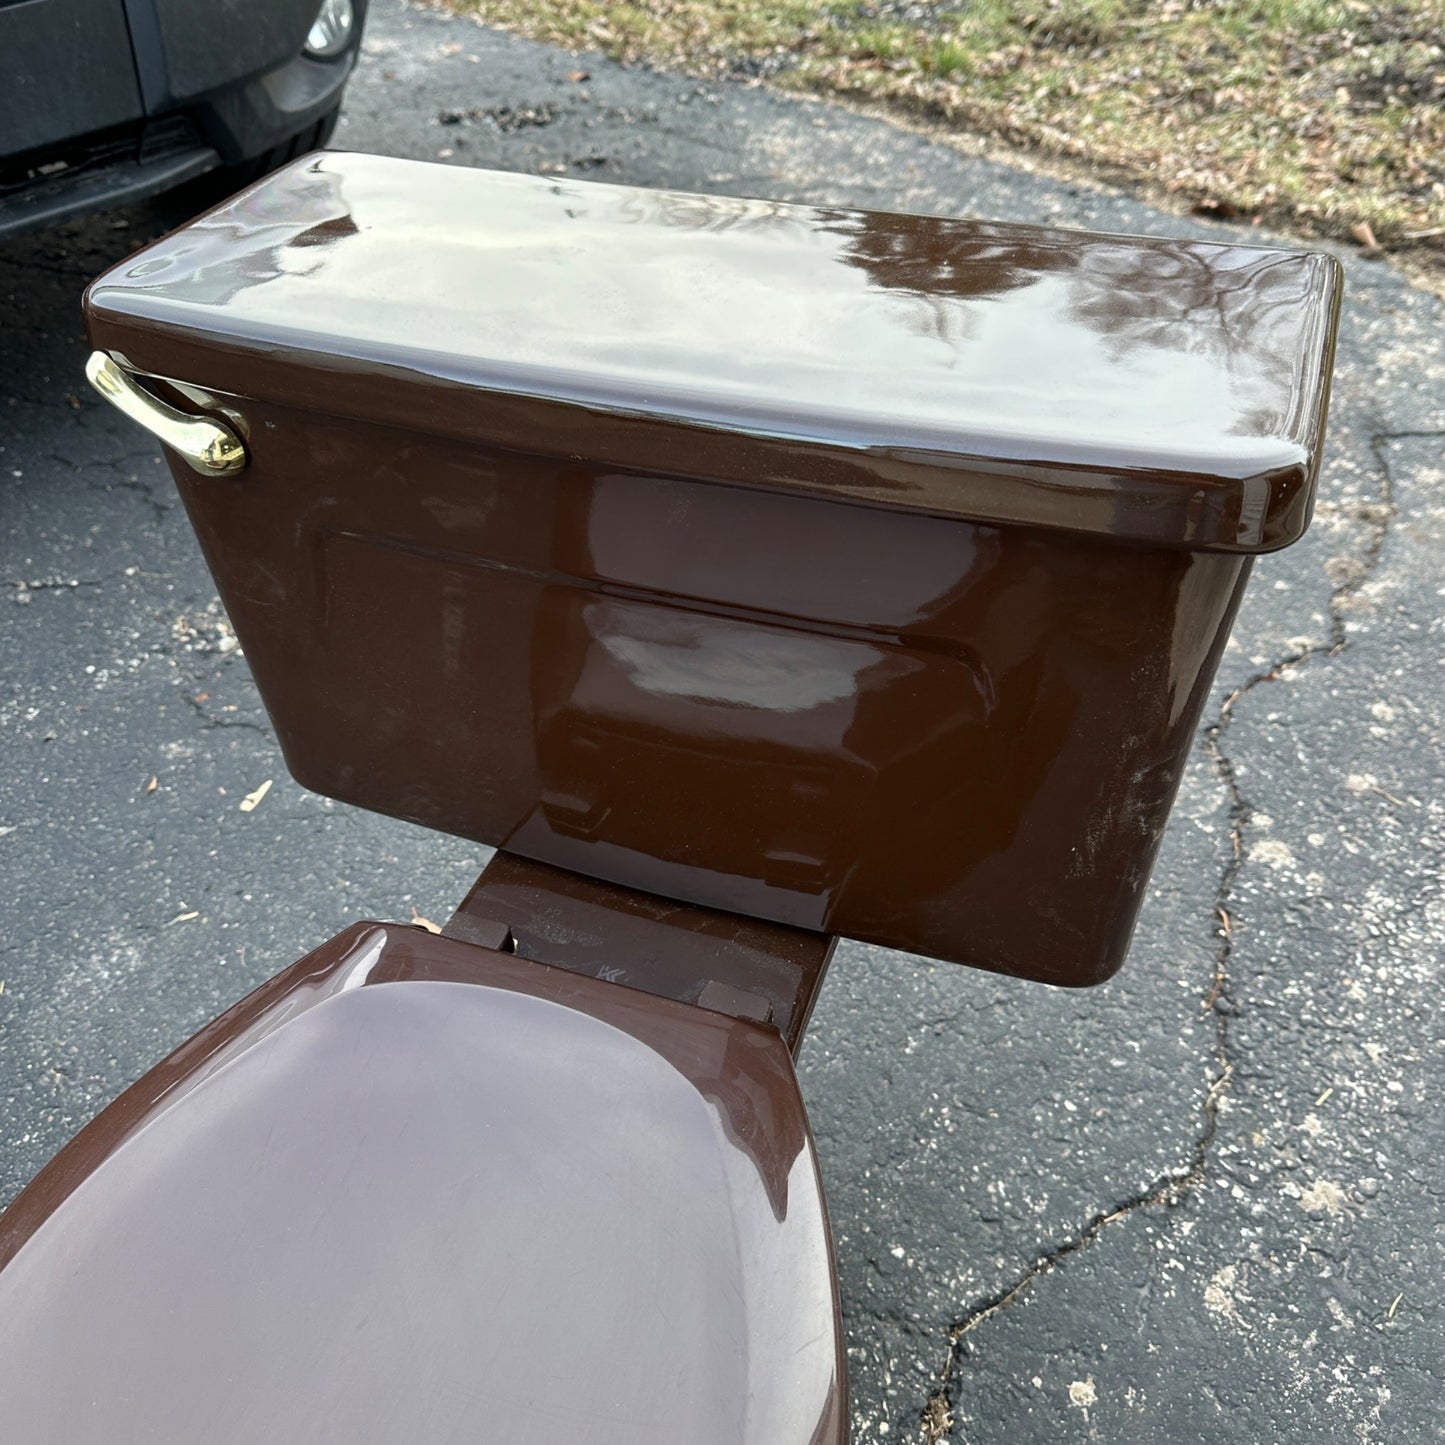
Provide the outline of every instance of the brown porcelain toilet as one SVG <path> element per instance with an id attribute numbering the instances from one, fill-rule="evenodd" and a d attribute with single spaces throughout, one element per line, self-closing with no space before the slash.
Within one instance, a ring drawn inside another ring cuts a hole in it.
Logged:
<path id="1" fill-rule="evenodd" d="M 848 1437 L 842 1341 L 824 1198 L 792 1063 L 837 935 L 1073 987 L 1105 980 L 1122 961 L 1174 791 L 1253 555 L 1289 544 L 1309 522 L 1340 300 L 1337 264 L 1317 255 L 647 192 L 330 153 L 309 156 L 115 267 L 87 293 L 94 383 L 159 436 L 294 776 L 308 788 L 499 849 L 440 936 L 397 924 L 359 923 L 274 978 L 152 1070 L 67 1146 L 0 1220 L 0 1420 L 16 1445 L 389 1445 L 416 1442 L 821 1445 Z"/>

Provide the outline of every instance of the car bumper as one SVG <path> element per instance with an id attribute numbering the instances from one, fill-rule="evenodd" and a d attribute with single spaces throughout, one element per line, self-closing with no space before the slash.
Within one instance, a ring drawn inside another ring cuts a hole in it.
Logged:
<path id="1" fill-rule="evenodd" d="M 54 154 L 29 157 L 32 179 L 0 189 L 0 238 L 44 227 L 72 216 L 154 196 L 221 166 L 239 164 L 268 154 L 337 109 L 359 51 L 359 35 L 350 50 L 330 60 L 314 60 L 302 53 L 273 69 L 186 105 L 182 111 L 124 130 L 86 138 L 55 148 Z"/>
<path id="2" fill-rule="evenodd" d="M 218 152 L 225 164 L 237 163 L 263 155 L 319 121 L 338 107 L 359 50 L 359 38 L 350 49 L 331 60 L 315 60 L 302 53 L 273 70 L 222 91 L 187 108 L 203 139 Z"/>
<path id="3" fill-rule="evenodd" d="M 143 199 L 166 191 L 221 165 L 221 156 L 212 148 L 197 141 L 149 158 L 136 146 L 129 156 L 111 154 L 89 163 L 83 159 L 42 176 L 33 184 L 0 196 L 0 237 L 11 236 L 52 225 L 68 217 Z"/>

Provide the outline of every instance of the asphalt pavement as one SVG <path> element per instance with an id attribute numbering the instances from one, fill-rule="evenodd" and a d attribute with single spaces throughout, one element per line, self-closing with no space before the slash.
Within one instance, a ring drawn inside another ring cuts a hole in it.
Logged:
<path id="1" fill-rule="evenodd" d="M 1445 647 L 1445 304 L 1352 253 L 1330 438 L 1316 522 L 1301 545 L 1260 562 L 1225 658 L 1125 971 L 1097 991 L 1069 994 L 845 942 L 828 980 L 799 1066 L 825 1169 L 847 1318 L 856 1442 L 1414 1442 L 1441 1438 L 1445 1384 L 1445 1036 L 1438 979 L 1445 946 L 1445 788 L 1441 788 Z M 290 781 L 155 447 L 85 388 L 78 298 L 84 281 L 157 230 L 165 212 L 147 206 L 0 245 L 0 1204 L 107 1100 L 222 1007 L 355 918 L 444 918 L 485 859 L 483 849 L 321 800 Z M 335 145 L 429 159 L 774 198 L 1222 239 L 1263 234 L 1169 215 L 1127 198 L 969 156 L 936 138 L 834 106 L 615 66 L 379 0 Z M 253 812 L 237 805 L 266 779 L 275 785 Z M 589 1343 L 561 1335 L 557 1369 Z"/>

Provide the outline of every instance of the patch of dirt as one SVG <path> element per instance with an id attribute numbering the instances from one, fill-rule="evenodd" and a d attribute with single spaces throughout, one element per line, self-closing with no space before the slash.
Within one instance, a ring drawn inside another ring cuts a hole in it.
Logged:
<path id="1" fill-rule="evenodd" d="M 1306 237 L 1324 237 L 1399 261 L 1409 274 L 1445 294 L 1445 0 L 1008 0 L 602 0 L 450 0 L 451 6 L 531 37 L 710 78 L 742 79 L 846 98 L 1044 163 L 1050 169 L 1098 176 L 1179 209 L 1242 225 L 1265 224 Z"/>

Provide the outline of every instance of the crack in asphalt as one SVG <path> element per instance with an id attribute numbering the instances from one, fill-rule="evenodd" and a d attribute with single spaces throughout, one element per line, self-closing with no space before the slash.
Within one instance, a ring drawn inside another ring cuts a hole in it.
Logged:
<path id="1" fill-rule="evenodd" d="M 84 588 L 98 588 L 104 586 L 115 574 L 99 578 L 66 577 L 58 574 L 29 579 L 11 577 L 2 584 L 13 589 L 12 601 L 21 604 L 29 604 L 35 592 L 54 591 L 74 591 Z"/>
<path id="2" fill-rule="evenodd" d="M 1349 602 L 1374 575 L 1398 509 L 1388 447 L 1396 440 L 1445 437 L 1445 431 L 1392 431 L 1376 428 L 1369 442 L 1378 477 L 1376 502 L 1356 508 L 1355 517 L 1366 527 L 1366 540 L 1357 570 L 1332 588 L 1328 603 L 1328 639 L 1295 649 L 1252 676 L 1222 700 L 1215 720 L 1204 729 L 1202 742 L 1228 798 L 1230 852 L 1215 892 L 1213 932 L 1218 940 L 1210 989 L 1201 1003 L 1215 1019 L 1214 1070 L 1200 1106 L 1202 1123 L 1186 1165 L 1162 1174 L 1145 1187 L 1093 1215 L 1077 1233 L 1041 1254 L 1009 1285 L 977 1303 L 948 1329 L 946 1357 L 919 1417 L 922 1445 L 936 1445 L 953 1438 L 958 1394 L 958 1360 L 963 1339 L 1026 1293 L 1035 1282 L 1090 1245 L 1112 1224 L 1143 1208 L 1179 1206 L 1203 1183 L 1218 1128 L 1220 1105 L 1235 1075 L 1229 1023 L 1235 1007 L 1229 993 L 1234 934 L 1228 907 L 1245 859 L 1244 838 L 1255 808 L 1240 788 L 1234 761 L 1223 744 L 1238 704 L 1257 687 L 1298 670 L 1316 656 L 1335 658 L 1351 644 L 1345 618 Z"/>
<path id="3" fill-rule="evenodd" d="M 232 729 L 250 731 L 268 738 L 272 735 L 270 729 L 256 722 L 243 718 L 221 718 L 209 711 L 198 697 L 183 686 L 177 689 L 179 697 L 201 718 L 204 730 Z"/>
<path id="4" fill-rule="evenodd" d="M 169 489 L 158 490 L 155 482 L 148 481 L 138 476 L 128 476 L 122 479 L 88 483 L 91 489 L 105 491 L 117 490 L 135 492 L 151 515 L 152 522 L 163 523 L 174 507 L 173 494 Z"/>
<path id="5" fill-rule="evenodd" d="M 55 574 L 40 578 L 12 580 L 10 584 L 15 588 L 30 591 L 69 589 L 102 586 L 105 579 L 69 578 Z"/>

